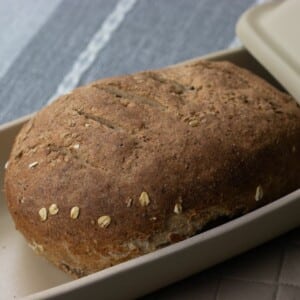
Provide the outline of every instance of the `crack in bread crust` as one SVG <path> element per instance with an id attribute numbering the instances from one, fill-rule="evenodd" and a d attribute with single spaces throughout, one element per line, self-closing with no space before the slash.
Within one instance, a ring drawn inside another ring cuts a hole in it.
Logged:
<path id="1" fill-rule="evenodd" d="M 117 97 L 122 98 L 128 99 L 135 102 L 148 105 L 152 107 L 153 107 L 157 108 L 161 110 L 165 110 L 167 108 L 166 107 L 157 101 L 154 100 L 147 97 L 138 95 L 131 92 L 125 91 L 115 87 L 111 86 L 105 86 L 107 87 L 103 87 L 103 90 Z"/>
<path id="2" fill-rule="evenodd" d="M 115 129 L 120 130 L 120 127 L 109 120 L 100 116 L 90 113 L 80 110 L 73 110 L 76 111 L 80 116 L 84 116 L 86 119 L 90 119 L 93 120 L 106 127 L 111 129 Z"/>

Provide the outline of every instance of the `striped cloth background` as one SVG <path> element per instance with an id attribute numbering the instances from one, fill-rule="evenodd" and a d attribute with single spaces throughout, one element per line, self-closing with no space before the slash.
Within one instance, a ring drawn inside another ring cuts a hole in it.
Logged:
<path id="1" fill-rule="evenodd" d="M 0 0 L 0 124 L 4 123 L 39 109 L 59 95 L 69 90 L 98 78 L 163 66 L 218 50 L 235 46 L 240 42 L 235 38 L 235 25 L 240 14 L 251 6 L 264 1 L 243 0 L 98 0 Z M 296 230 L 274 241 L 204 272 L 145 297 L 145 299 L 245 299 L 300 299 L 300 231 Z"/>

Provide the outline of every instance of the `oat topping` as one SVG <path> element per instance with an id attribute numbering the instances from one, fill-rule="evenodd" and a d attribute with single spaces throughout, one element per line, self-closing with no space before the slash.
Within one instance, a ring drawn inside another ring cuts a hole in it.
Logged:
<path id="1" fill-rule="evenodd" d="M 33 168 L 37 166 L 39 163 L 36 161 L 31 163 L 27 166 L 30 168 Z"/>
<path id="2" fill-rule="evenodd" d="M 129 250 L 136 250 L 137 248 L 135 244 L 131 242 L 129 242 L 128 245 Z"/>
<path id="3" fill-rule="evenodd" d="M 148 196 L 147 192 L 143 191 L 140 196 L 139 199 L 140 205 L 144 207 L 144 206 L 148 206 L 150 203 L 149 194 Z"/>
<path id="4" fill-rule="evenodd" d="M 182 207 L 181 203 L 176 203 L 174 207 L 174 213 L 177 214 L 181 214 L 182 212 Z"/>
<path id="5" fill-rule="evenodd" d="M 126 201 L 126 205 L 127 207 L 131 207 L 133 202 L 133 199 L 132 198 L 128 198 Z"/>
<path id="6" fill-rule="evenodd" d="M 80 144 L 78 143 L 72 146 L 72 148 L 76 150 L 78 150 L 80 148 Z"/>
<path id="7" fill-rule="evenodd" d="M 49 206 L 49 211 L 50 215 L 56 215 L 57 214 L 59 210 L 57 204 L 54 203 Z"/>
<path id="8" fill-rule="evenodd" d="M 67 124 L 69 125 L 67 126 L 74 127 L 76 124 L 74 120 L 68 120 Z"/>
<path id="9" fill-rule="evenodd" d="M 106 215 L 99 217 L 97 221 L 98 225 L 102 228 L 106 228 L 110 225 L 111 221 L 111 217 L 107 215 Z"/>
<path id="10" fill-rule="evenodd" d="M 8 160 L 5 164 L 4 168 L 7 169 L 9 165 L 9 161 Z"/>
<path id="11" fill-rule="evenodd" d="M 47 217 L 47 209 L 44 207 L 40 209 L 38 213 L 40 217 L 41 221 L 46 221 Z"/>
<path id="12" fill-rule="evenodd" d="M 129 105 L 130 101 L 126 99 L 120 99 L 120 103 L 124 106 L 127 107 Z"/>
<path id="13" fill-rule="evenodd" d="M 37 243 L 34 241 L 33 240 L 31 245 L 29 242 L 28 246 L 29 244 L 29 247 L 37 253 L 41 253 L 45 250 L 44 249 L 42 245 Z"/>
<path id="14" fill-rule="evenodd" d="M 80 208 L 77 206 L 75 206 L 71 208 L 70 213 L 70 217 L 73 219 L 77 219 L 79 215 L 80 211 Z"/>
<path id="15" fill-rule="evenodd" d="M 255 194 L 255 199 L 256 201 L 260 201 L 263 197 L 263 190 L 261 185 L 260 185 L 258 186 L 257 186 Z"/>
<path id="16" fill-rule="evenodd" d="M 152 221 L 156 221 L 157 219 L 158 218 L 154 216 L 149 219 Z"/>
<path id="17" fill-rule="evenodd" d="M 89 123 L 86 123 L 85 126 L 87 128 L 91 126 Z"/>
<path id="18" fill-rule="evenodd" d="M 189 124 L 191 127 L 195 127 L 198 126 L 199 123 L 198 120 L 191 120 L 189 123 Z"/>

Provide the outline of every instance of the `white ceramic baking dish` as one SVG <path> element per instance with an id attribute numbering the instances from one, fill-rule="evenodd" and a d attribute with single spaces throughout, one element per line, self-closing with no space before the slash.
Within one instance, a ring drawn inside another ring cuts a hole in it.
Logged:
<path id="1" fill-rule="evenodd" d="M 27 245 L 25 241 L 15 229 L 7 210 L 2 191 L 0 195 L 0 299 L 12 299 L 16 297 L 24 297 L 28 299 L 122 299 L 133 298 L 143 295 L 186 277 L 259 245 L 300 225 L 299 213 L 300 209 L 300 189 L 283 198 L 243 216 L 188 239 L 154 252 L 107 269 L 77 280 L 72 280 L 40 257 L 35 255 Z M 240 66 L 251 70 L 275 85 L 277 84 L 267 71 L 243 48 L 215 53 L 201 58 L 213 60 L 228 60 Z M 4 169 L 14 138 L 22 125 L 30 117 L 25 117 L 0 127 L 0 183 L 2 187 Z"/>

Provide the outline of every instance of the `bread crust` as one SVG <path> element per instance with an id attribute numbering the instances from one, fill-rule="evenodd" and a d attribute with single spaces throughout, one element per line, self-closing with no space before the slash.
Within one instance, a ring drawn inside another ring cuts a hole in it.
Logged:
<path id="1" fill-rule="evenodd" d="M 222 217 L 231 218 L 245 213 L 300 188 L 300 109 L 291 97 L 277 90 L 255 75 L 228 62 L 213 62 L 201 61 L 184 66 L 144 72 L 96 81 L 59 98 L 56 102 L 38 112 L 22 129 L 16 139 L 5 175 L 5 190 L 8 206 L 16 225 L 36 251 L 63 270 L 77 278 L 119 263 L 181 240 L 200 232 L 207 224 Z"/>

